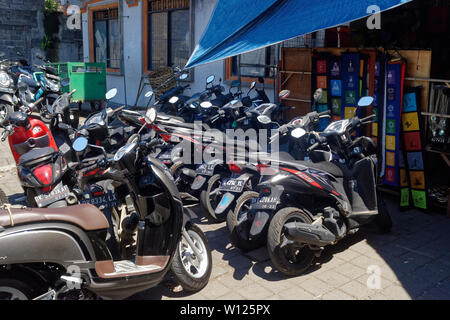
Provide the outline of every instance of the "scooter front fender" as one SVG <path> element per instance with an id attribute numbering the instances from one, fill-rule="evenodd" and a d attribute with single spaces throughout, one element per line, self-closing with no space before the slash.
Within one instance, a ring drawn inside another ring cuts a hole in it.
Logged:
<path id="1" fill-rule="evenodd" d="M 271 216 L 269 212 L 267 211 L 258 211 L 255 216 L 250 231 L 250 237 L 254 237 L 262 233 L 266 226 L 268 221 L 269 221 Z"/>
<path id="2" fill-rule="evenodd" d="M 233 204 L 235 199 L 235 195 L 229 192 L 228 192 L 224 194 L 215 211 L 216 214 L 221 214 L 226 210 Z"/>
<path id="3" fill-rule="evenodd" d="M 201 175 L 197 175 L 197 176 L 194 180 L 194 181 L 191 186 L 191 188 L 193 191 L 197 191 L 203 188 L 203 187 L 208 179 L 207 178 L 207 177 Z"/>

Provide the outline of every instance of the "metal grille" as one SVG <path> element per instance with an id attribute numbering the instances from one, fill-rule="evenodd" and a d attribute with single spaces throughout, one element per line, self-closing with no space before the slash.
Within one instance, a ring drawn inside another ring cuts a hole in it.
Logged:
<path id="1" fill-rule="evenodd" d="M 190 4 L 190 0 L 149 0 L 149 12 L 161 11 L 165 11 L 177 9 L 184 9 L 189 8 Z"/>

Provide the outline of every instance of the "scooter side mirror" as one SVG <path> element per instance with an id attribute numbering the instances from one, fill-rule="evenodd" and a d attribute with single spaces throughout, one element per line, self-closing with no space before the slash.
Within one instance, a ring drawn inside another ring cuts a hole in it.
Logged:
<path id="1" fill-rule="evenodd" d="M 299 138 L 300 138 L 306 134 L 306 131 L 303 129 L 301 128 L 297 128 L 295 129 L 291 132 L 291 136 L 298 139 Z"/>
<path id="2" fill-rule="evenodd" d="M 108 100 L 110 100 L 114 98 L 117 94 L 117 88 L 114 88 L 110 90 L 105 94 L 105 99 Z"/>
<path id="3" fill-rule="evenodd" d="M 44 58 L 40 53 L 36 53 L 35 57 L 40 60 L 43 60 Z"/>
<path id="4" fill-rule="evenodd" d="M 84 137 L 78 137 L 73 143 L 72 148 L 77 152 L 81 152 L 83 151 L 87 148 L 88 144 L 88 140 Z"/>
<path id="5" fill-rule="evenodd" d="M 147 124 L 151 124 L 152 123 L 156 120 L 157 114 L 156 109 L 154 108 L 149 108 L 146 113 L 145 116 L 145 120 Z"/>
<path id="6" fill-rule="evenodd" d="M 281 99 L 285 99 L 289 97 L 290 95 L 290 90 L 282 90 L 279 94 L 279 98 Z"/>
<path id="7" fill-rule="evenodd" d="M 374 100 L 374 98 L 370 96 L 365 96 L 360 99 L 358 103 L 358 107 L 367 107 L 373 104 Z"/>
<path id="8" fill-rule="evenodd" d="M 213 106 L 211 102 L 207 101 L 205 101 L 201 103 L 200 106 L 205 109 L 208 109 L 212 107 Z"/>
<path id="9" fill-rule="evenodd" d="M 215 77 L 216 76 L 213 75 L 209 76 L 206 80 L 206 84 L 208 85 L 212 83 L 214 81 Z"/>
<path id="10" fill-rule="evenodd" d="M 316 103 L 322 99 L 323 95 L 323 90 L 324 89 L 320 88 L 315 91 L 313 96 L 314 100 Z"/>
<path id="11" fill-rule="evenodd" d="M 169 100 L 169 103 L 174 104 L 178 102 L 179 101 L 179 97 L 175 96 L 173 97 Z"/>
<path id="12" fill-rule="evenodd" d="M 179 78 L 179 80 L 184 80 L 188 78 L 188 74 L 187 73 L 183 73 Z"/>
<path id="13" fill-rule="evenodd" d="M 270 118 L 269 117 L 264 115 L 261 115 L 257 117 L 258 122 L 259 122 L 266 125 L 271 123 L 272 122 Z"/>

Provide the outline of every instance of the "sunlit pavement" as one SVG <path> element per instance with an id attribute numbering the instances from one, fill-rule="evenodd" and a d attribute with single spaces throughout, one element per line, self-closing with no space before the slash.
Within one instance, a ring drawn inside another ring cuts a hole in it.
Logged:
<path id="1" fill-rule="evenodd" d="M 394 223 L 392 233 L 384 236 L 369 228 L 363 229 L 332 247 L 327 248 L 317 260 L 317 264 L 302 276 L 289 278 L 274 269 L 264 248 L 245 254 L 230 245 L 225 223 L 210 225 L 200 218 L 197 222 L 207 235 L 212 250 L 213 266 L 210 282 L 201 292 L 194 294 L 179 292 L 169 276 L 164 282 L 157 287 L 136 295 L 131 299 L 229 299 L 233 300 L 302 299 L 450 299 L 450 219 L 438 214 L 426 214 L 418 210 L 413 210 L 402 212 L 398 210 L 398 199 L 386 198 Z M 17 177 L 14 162 L 7 141 L 0 143 L 0 186 L 8 195 L 12 204 L 23 199 L 23 192 Z M 200 216 L 199 210 L 193 210 Z"/>

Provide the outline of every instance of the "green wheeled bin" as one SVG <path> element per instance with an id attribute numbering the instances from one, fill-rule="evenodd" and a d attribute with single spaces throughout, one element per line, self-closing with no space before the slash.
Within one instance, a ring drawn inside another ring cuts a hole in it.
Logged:
<path id="1" fill-rule="evenodd" d="M 62 92 L 70 92 L 75 89 L 77 90 L 72 97 L 72 102 L 77 102 L 81 108 L 81 103 L 89 102 L 92 110 L 100 110 L 102 107 L 106 92 L 106 63 L 67 62 L 65 63 L 53 63 L 51 65 L 58 69 L 59 75 L 63 82 L 68 79 L 70 83 L 62 88 Z"/>

